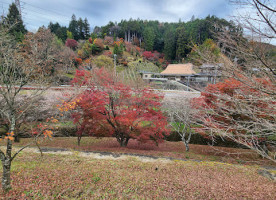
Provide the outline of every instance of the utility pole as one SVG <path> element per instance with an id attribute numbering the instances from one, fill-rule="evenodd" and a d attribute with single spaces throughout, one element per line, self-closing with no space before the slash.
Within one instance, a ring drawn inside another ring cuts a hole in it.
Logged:
<path id="1" fill-rule="evenodd" d="M 21 9 L 20 0 L 15 0 L 15 3 L 17 8 L 19 12 L 20 17 L 22 20 L 22 16 Z"/>

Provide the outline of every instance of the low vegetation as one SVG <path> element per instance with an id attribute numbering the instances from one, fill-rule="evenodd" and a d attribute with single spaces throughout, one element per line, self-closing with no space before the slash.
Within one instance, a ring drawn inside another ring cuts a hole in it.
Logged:
<path id="1" fill-rule="evenodd" d="M 226 199 L 230 196 L 234 199 L 274 199 L 275 195 L 275 183 L 267 180 L 263 177 L 257 174 L 257 167 L 250 167 L 225 164 L 214 162 L 176 161 L 164 162 L 160 161 L 154 162 L 141 162 L 131 158 L 124 160 L 98 160 L 89 158 L 81 157 L 76 154 L 73 156 L 45 154 L 41 158 L 39 154 L 27 153 L 22 153 L 15 161 L 12 170 L 12 180 L 13 190 L 5 194 L 1 193 L 1 197 L 7 199 L 83 199 L 160 199 Z"/>
<path id="2" fill-rule="evenodd" d="M 122 148 L 115 138 L 109 137 L 83 137 L 79 146 L 78 147 L 78 142 L 76 137 L 55 137 L 50 139 L 44 140 L 40 143 L 40 147 L 44 149 L 58 149 L 79 151 L 96 152 L 114 152 L 115 154 L 126 153 L 150 156 L 161 157 L 168 157 L 178 159 L 183 159 L 224 162 L 228 163 L 237 164 L 255 165 L 266 166 L 274 166 L 273 162 L 263 158 L 253 151 L 248 149 L 233 148 L 203 145 L 189 144 L 190 149 L 188 153 L 185 150 L 185 145 L 181 142 L 173 142 L 165 141 L 159 144 L 158 146 L 147 143 L 141 143 L 135 140 L 130 140 L 127 147 Z M 22 147 L 29 143 L 32 140 L 28 138 L 22 138 L 19 143 L 13 144 L 18 147 Z M 33 144 L 32 147 L 36 148 L 35 144 Z"/>

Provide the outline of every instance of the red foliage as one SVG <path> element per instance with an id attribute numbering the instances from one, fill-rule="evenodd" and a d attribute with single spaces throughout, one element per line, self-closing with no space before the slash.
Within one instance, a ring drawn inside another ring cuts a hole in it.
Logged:
<path id="1" fill-rule="evenodd" d="M 70 48 L 74 49 L 78 46 L 78 42 L 76 40 L 72 39 L 67 39 L 65 45 Z"/>
<path id="2" fill-rule="evenodd" d="M 230 78 L 216 84 L 211 84 L 206 87 L 204 92 L 201 93 L 201 97 L 193 99 L 193 106 L 199 110 L 197 117 L 204 122 L 202 128 L 197 128 L 196 131 L 203 135 L 209 134 L 209 130 L 215 130 L 229 134 L 229 136 L 239 138 L 239 140 L 247 140 L 246 133 L 256 134 L 256 137 L 250 137 L 248 141 L 243 142 L 251 146 L 250 142 L 256 141 L 260 142 L 264 140 L 263 138 L 259 136 L 258 129 L 254 130 L 254 123 L 259 124 L 265 119 L 269 123 L 274 120 L 273 117 L 276 113 L 275 107 L 276 101 L 269 98 L 269 95 L 259 90 L 254 86 L 249 84 L 255 83 L 262 84 L 262 88 L 268 88 L 272 91 L 276 89 L 270 81 L 264 78 L 260 79 L 256 78 L 252 81 L 247 81 L 247 85 L 234 78 Z M 247 112 L 240 110 L 246 108 Z M 251 124 L 250 128 L 246 127 Z M 244 81 L 245 77 L 243 77 Z"/>
<path id="3" fill-rule="evenodd" d="M 80 124 L 80 128 L 78 134 L 85 132 L 91 135 L 104 136 L 114 136 L 120 144 L 122 146 L 126 146 L 129 139 L 136 139 L 142 142 L 154 141 L 158 144 L 168 132 L 167 127 L 167 121 L 161 110 L 161 102 L 163 97 L 148 89 L 133 89 L 113 79 L 110 73 L 109 73 L 103 69 L 98 70 L 94 70 L 95 76 L 93 81 L 88 73 L 81 71 L 77 71 L 76 76 L 73 82 L 80 85 L 86 84 L 89 88 L 78 97 L 77 107 L 81 110 L 73 115 L 74 122 Z"/>
<path id="4" fill-rule="evenodd" d="M 154 54 L 150 51 L 144 51 L 143 53 L 143 57 L 144 57 L 149 60 L 153 58 L 154 58 Z"/>
<path id="5" fill-rule="evenodd" d="M 91 38 L 89 38 L 89 43 L 92 44 L 93 44 L 93 39 Z"/>

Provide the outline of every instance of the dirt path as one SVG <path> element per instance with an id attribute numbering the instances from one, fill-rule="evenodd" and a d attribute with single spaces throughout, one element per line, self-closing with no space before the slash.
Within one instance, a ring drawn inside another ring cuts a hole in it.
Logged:
<path id="1" fill-rule="evenodd" d="M 47 154 L 68 155 L 76 155 L 82 157 L 98 159 L 115 160 L 121 160 L 134 159 L 143 162 L 161 162 L 165 163 L 168 162 L 172 162 L 173 160 L 177 160 L 188 161 L 184 159 L 176 159 L 168 157 L 162 157 L 148 156 L 136 154 L 121 153 L 103 152 L 97 152 L 79 151 L 57 148 L 41 148 L 43 154 Z M 37 149 L 39 148 L 30 147 L 25 149 L 24 148 L 24 152 L 36 153 L 40 153 L 41 152 Z M 15 147 L 14 150 L 19 150 L 19 148 Z M 199 162 L 201 161 L 197 161 L 195 162 Z"/>
<path id="2" fill-rule="evenodd" d="M 69 155 L 73 155 L 88 158 L 96 159 L 115 160 L 123 160 L 134 159 L 138 161 L 145 162 L 158 162 L 167 163 L 175 161 L 186 161 L 203 162 L 199 160 L 177 159 L 169 157 L 165 157 L 147 156 L 139 154 L 123 153 L 102 152 L 80 151 L 76 151 L 67 149 L 57 148 L 41 148 L 42 153 L 45 154 Z M 271 171 L 276 171 L 276 167 L 274 167 L 260 166 L 259 170 L 258 171 L 259 174 L 275 181 L 276 181 L 276 174 Z M 31 147 L 27 147 L 29 148 L 24 149 L 24 152 L 37 153 L 41 153 L 37 148 Z M 16 151 L 20 149 L 21 148 L 15 147 L 14 146 L 14 151 Z"/>

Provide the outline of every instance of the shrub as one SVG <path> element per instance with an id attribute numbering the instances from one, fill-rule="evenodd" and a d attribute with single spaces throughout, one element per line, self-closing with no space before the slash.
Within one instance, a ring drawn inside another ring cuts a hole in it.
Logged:
<path id="1" fill-rule="evenodd" d="M 75 50 L 78 45 L 78 42 L 76 40 L 72 39 L 67 39 L 65 44 L 66 46 Z"/>

